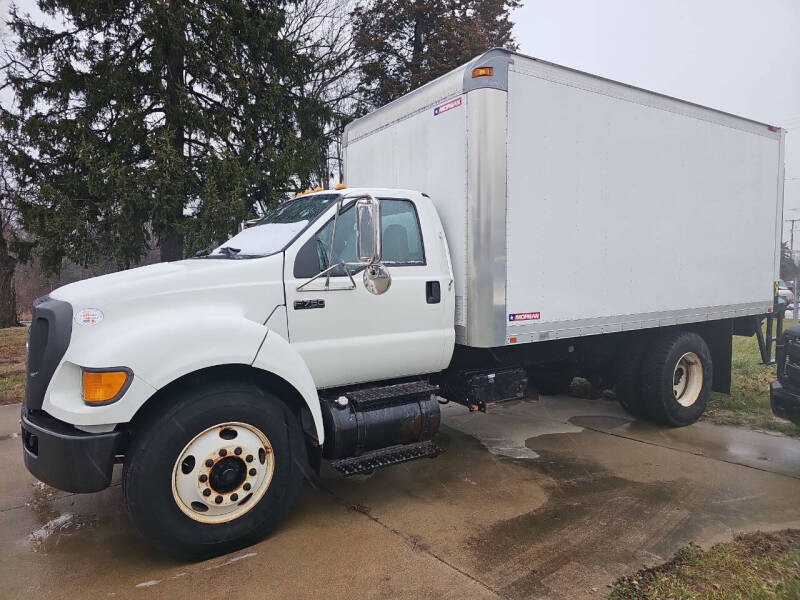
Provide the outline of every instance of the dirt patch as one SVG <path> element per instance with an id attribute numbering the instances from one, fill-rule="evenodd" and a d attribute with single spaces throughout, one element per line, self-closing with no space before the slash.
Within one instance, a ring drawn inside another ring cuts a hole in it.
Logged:
<path id="1" fill-rule="evenodd" d="M 12 327 L 0 329 L 0 405 L 18 403 L 22 401 L 24 393 L 27 331 L 27 327 Z"/>
<path id="2" fill-rule="evenodd" d="M 662 565 L 638 571 L 615 582 L 610 596 L 611 600 L 643 600 L 661 598 L 736 599 L 765 598 L 787 599 L 800 597 L 800 530 L 785 530 L 777 533 L 755 533 L 739 535 L 731 542 L 717 544 L 705 551 L 694 543 L 682 548 L 673 558 Z"/>

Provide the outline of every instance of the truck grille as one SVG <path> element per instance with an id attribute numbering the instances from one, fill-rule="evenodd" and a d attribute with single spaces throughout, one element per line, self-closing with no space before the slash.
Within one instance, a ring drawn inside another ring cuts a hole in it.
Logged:
<path id="1" fill-rule="evenodd" d="M 33 305 L 32 321 L 29 333 L 26 378 L 25 406 L 30 410 L 41 409 L 47 387 L 69 344 L 72 326 L 72 308 L 69 303 L 52 299 L 46 296 L 36 300 Z"/>

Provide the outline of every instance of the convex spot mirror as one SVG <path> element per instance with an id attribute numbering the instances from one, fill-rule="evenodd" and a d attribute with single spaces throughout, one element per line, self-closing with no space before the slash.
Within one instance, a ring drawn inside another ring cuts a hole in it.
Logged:
<path id="1" fill-rule="evenodd" d="M 391 277 L 387 269 L 384 265 L 375 263 L 366 267 L 364 271 L 363 278 L 364 284 L 366 289 L 373 294 L 379 295 L 385 293 L 391 287 Z"/>

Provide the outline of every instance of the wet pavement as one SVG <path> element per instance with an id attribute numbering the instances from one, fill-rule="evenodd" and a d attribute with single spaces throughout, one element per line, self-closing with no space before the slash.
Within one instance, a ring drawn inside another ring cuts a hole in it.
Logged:
<path id="1" fill-rule="evenodd" d="M 56 491 L 35 481 L 23 467 L 18 436 L 18 406 L 0 407 L 0 560 L 0 598 L 34 597 L 141 598 L 309 598 L 313 597 L 372 598 L 598 598 L 607 595 L 607 585 L 621 574 L 662 561 L 691 540 L 705 545 L 731 537 L 735 532 L 800 527 L 800 440 L 701 423 L 675 431 L 632 420 L 611 401 L 551 398 L 492 406 L 489 414 L 469 413 L 460 406 L 444 406 L 444 426 L 438 442 L 447 450 L 439 459 L 417 461 L 346 480 L 326 467 L 315 485 L 306 485 L 295 507 L 274 535 L 249 549 L 201 563 L 183 564 L 152 552 L 127 519 L 118 483 L 98 494 L 76 495 Z"/>

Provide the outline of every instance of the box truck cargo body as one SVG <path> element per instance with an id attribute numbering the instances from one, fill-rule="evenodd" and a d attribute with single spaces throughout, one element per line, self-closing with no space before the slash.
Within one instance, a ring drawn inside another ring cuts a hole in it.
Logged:
<path id="1" fill-rule="evenodd" d="M 345 134 L 345 180 L 348 185 L 414 188 L 429 193 L 441 216 L 450 246 L 456 285 L 456 340 L 462 345 L 484 347 L 575 337 L 768 313 L 773 303 L 773 282 L 778 279 L 783 187 L 783 130 L 503 50 L 495 50 L 347 126 Z"/>
<path id="2" fill-rule="evenodd" d="M 185 559 L 200 559 L 250 545 L 274 529 L 323 458 L 346 477 L 439 454 L 440 402 L 454 402 L 483 413 L 497 403 L 563 392 L 577 375 L 610 389 L 628 414 L 674 427 L 693 424 L 704 411 L 711 391 L 729 391 L 732 335 L 761 333 L 761 317 L 771 311 L 780 255 L 783 134 L 782 130 L 505 51 L 495 50 L 347 126 L 344 137 L 346 186 L 299 193 L 216 248 L 188 260 L 152 265 L 69 284 L 34 302 L 20 435 L 26 467 L 41 481 L 70 492 L 95 492 L 109 486 L 115 463 L 123 462 L 122 488 L 133 524 L 157 549 Z"/>

